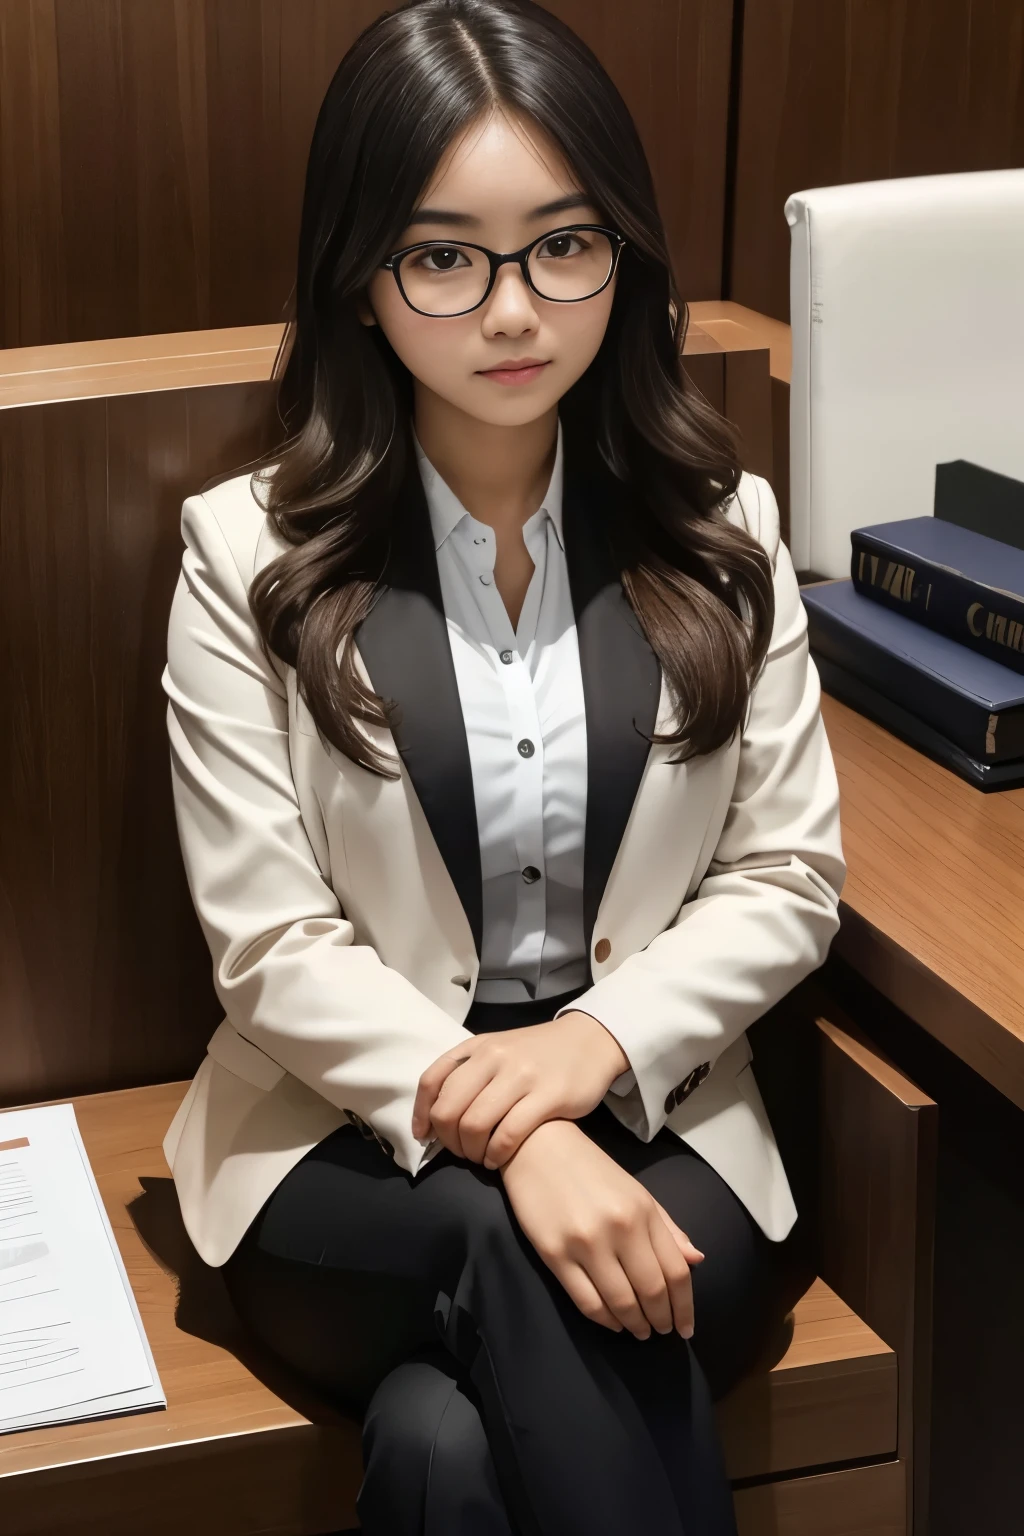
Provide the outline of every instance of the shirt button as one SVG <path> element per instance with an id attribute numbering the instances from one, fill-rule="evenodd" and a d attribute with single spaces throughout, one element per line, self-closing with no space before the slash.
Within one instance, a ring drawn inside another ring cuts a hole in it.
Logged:
<path id="1" fill-rule="evenodd" d="M 518 742 L 518 750 L 521 756 L 528 758 L 534 755 L 535 749 L 533 742 L 526 737 Z"/>
<path id="2" fill-rule="evenodd" d="M 513 660 L 513 652 L 510 650 L 503 650 L 500 654 L 501 661 L 506 664 L 510 664 Z"/>
<path id="3" fill-rule="evenodd" d="M 522 871 L 522 876 L 525 882 L 529 884 L 533 883 L 541 877 L 540 871 L 534 866 L 526 866 Z"/>
<path id="4" fill-rule="evenodd" d="M 487 585 L 491 585 L 491 578 L 483 574 L 480 574 L 479 579 L 482 584 Z"/>

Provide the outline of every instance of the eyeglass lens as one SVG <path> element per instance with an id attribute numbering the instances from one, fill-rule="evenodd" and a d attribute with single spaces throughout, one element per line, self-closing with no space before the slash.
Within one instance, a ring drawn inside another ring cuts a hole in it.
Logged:
<path id="1" fill-rule="evenodd" d="M 438 242 L 407 254 L 399 263 L 400 279 L 408 301 L 414 308 L 436 316 L 453 315 L 479 305 L 486 291 L 490 273 L 489 259 L 482 251 L 455 243 Z M 608 236 L 593 230 L 564 229 L 540 242 L 529 255 L 528 268 L 539 295 L 552 300 L 569 301 L 590 297 L 605 285 L 613 265 L 614 247 Z"/>

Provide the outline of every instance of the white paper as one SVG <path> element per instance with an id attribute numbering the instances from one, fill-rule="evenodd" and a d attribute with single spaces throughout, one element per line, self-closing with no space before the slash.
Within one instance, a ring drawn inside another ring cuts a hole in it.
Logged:
<path id="1" fill-rule="evenodd" d="M 166 1404 L 133 1293 L 80 1136 L 73 1105 L 65 1104 L 0 1112 L 0 1433 L 32 1423 L 62 1422 Z"/>

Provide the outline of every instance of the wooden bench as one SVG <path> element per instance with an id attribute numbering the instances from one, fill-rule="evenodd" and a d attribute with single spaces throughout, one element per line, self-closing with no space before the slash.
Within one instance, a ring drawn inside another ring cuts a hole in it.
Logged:
<path id="1" fill-rule="evenodd" d="M 219 1273 L 199 1261 L 184 1231 L 160 1141 L 188 1083 L 176 1082 L 71 1099 L 133 1287 L 167 1399 L 167 1410 L 25 1432 L 0 1439 L 0 1505 L 5 1536 L 254 1536 L 315 1536 L 357 1526 L 355 1499 L 362 1473 L 359 1424 L 306 1390 L 245 1335 L 233 1312 Z M 898 1353 L 819 1276 L 808 1285 L 762 1366 L 719 1405 L 720 1422 L 743 1536 L 905 1536 L 907 1456 Z M 853 1035 L 823 1021 L 815 1023 L 818 1074 L 830 1123 L 822 1147 L 820 1196 L 840 1204 L 855 1229 L 872 1198 L 861 1172 L 848 1164 L 841 1146 L 843 1116 L 857 1113 L 859 1097 L 870 1111 L 859 1153 L 893 1194 L 927 1183 L 927 1101 Z"/>

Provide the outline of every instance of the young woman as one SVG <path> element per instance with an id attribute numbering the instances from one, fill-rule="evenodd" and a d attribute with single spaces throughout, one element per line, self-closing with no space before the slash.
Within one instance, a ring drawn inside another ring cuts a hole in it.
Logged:
<path id="1" fill-rule="evenodd" d="M 416 0 L 370 25 L 341 63 L 319 113 L 306 176 L 296 296 L 279 396 L 287 441 L 261 465 L 185 500 L 183 566 L 170 620 L 165 692 L 182 851 L 226 1016 L 164 1142 L 189 1235 L 253 1332 L 297 1373 L 365 1416 L 360 1518 L 367 1536 L 725 1535 L 736 1530 L 711 1405 L 753 1362 L 779 1314 L 781 1255 L 797 1214 L 752 1072 L 745 1029 L 826 957 L 844 875 L 837 790 L 794 572 L 768 484 L 741 471 L 728 427 L 686 388 L 679 361 L 684 317 L 642 148 L 624 104 L 595 58 L 568 29 L 528 0 Z"/>

